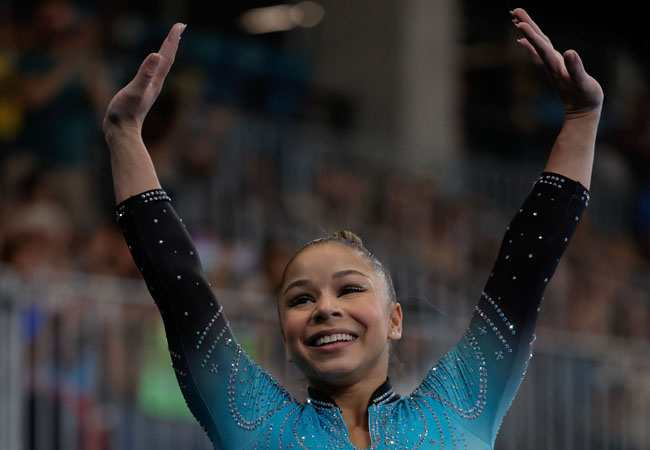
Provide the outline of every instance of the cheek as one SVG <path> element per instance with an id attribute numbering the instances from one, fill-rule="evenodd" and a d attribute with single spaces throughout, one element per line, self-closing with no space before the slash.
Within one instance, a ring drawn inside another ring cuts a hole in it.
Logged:
<path id="1" fill-rule="evenodd" d="M 299 314 L 291 313 L 284 313 L 280 318 L 280 325 L 285 342 L 290 343 L 300 338 L 303 332 L 304 328 L 304 321 Z"/>
<path id="2" fill-rule="evenodd" d="M 377 305 L 379 304 L 370 306 L 368 305 L 364 308 L 360 308 L 355 311 L 353 315 L 354 319 L 365 327 L 367 331 L 379 333 L 383 333 L 388 324 L 389 319 L 387 309 L 381 305 Z"/>

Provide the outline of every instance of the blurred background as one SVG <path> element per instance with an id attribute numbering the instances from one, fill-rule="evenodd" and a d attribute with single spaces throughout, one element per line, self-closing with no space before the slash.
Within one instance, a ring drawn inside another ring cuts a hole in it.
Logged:
<path id="1" fill-rule="evenodd" d="M 0 1 L 0 449 L 211 449 L 211 444 L 187 411 L 171 369 L 161 322 L 116 225 L 108 154 L 101 131 L 101 118 L 112 95 L 132 78 L 144 56 L 157 49 L 173 22 L 188 23 L 167 84 L 145 123 L 145 140 L 163 184 L 195 240 L 207 274 L 246 350 L 300 399 L 306 383 L 285 361 L 276 319 L 274 291 L 285 263 L 300 243 L 342 228 L 355 230 L 392 271 L 406 323 L 392 377 L 402 395 L 410 393 L 431 366 L 459 339 L 478 299 L 506 226 L 540 172 L 564 117 L 544 73 L 518 45 L 508 9 L 525 7 L 560 51 L 574 47 L 606 91 L 589 208 L 549 288 L 542 309 L 535 358 L 497 440 L 497 449 L 649 449 L 650 445 L 650 138 L 649 45 L 642 18 L 627 1 L 594 10 L 557 1 L 508 3 L 467 0 L 322 0 L 285 3 L 251 0 L 234 2 L 160 1 Z"/>

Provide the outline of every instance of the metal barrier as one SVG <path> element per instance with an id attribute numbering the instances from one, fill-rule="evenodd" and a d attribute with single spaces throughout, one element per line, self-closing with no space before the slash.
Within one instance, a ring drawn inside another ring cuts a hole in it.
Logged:
<path id="1" fill-rule="evenodd" d="M 0 448 L 21 450 L 22 446 L 21 429 L 24 405 L 22 401 L 24 367 L 21 355 L 22 345 L 20 333 L 20 323 L 19 317 L 16 313 L 18 285 L 13 278 L 0 275 L 0 381 L 0 432 Z"/>
<path id="2" fill-rule="evenodd" d="M 158 313 L 140 281 L 121 280 L 76 274 L 23 283 L 7 270 L 0 272 L 0 410 L 0 448 L 8 450 L 67 450 L 212 449 L 206 436 L 188 412 L 174 378 Z M 646 341 L 623 340 L 541 329 L 529 373 L 504 423 L 497 444 L 497 449 L 572 449 L 634 450 L 650 448 L 650 361 Z M 399 391 L 406 393 L 417 384 L 430 365 L 454 343 L 465 326 L 476 296 L 439 281 L 444 314 L 424 303 L 406 310 L 405 339 L 397 351 L 407 368 L 398 379 Z M 305 394 L 295 371 L 276 364 L 284 360 L 272 299 L 236 292 L 217 292 L 236 330 L 251 330 L 237 336 L 254 358 L 272 373 L 297 397 Z"/>

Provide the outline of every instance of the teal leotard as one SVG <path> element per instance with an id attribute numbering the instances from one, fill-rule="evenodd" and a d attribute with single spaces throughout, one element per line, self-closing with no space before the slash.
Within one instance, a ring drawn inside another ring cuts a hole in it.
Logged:
<path id="1" fill-rule="evenodd" d="M 507 229 L 494 266 L 468 327 L 457 345 L 428 372 L 420 385 L 408 396 L 398 397 L 388 382 L 377 390 L 369 406 L 369 425 L 372 449 L 492 449 L 500 424 L 518 389 L 532 353 L 535 326 L 543 293 L 588 203 L 589 193 L 581 184 L 554 173 L 543 173 Z M 189 407 L 217 449 L 354 449 L 339 410 L 331 400 L 313 391 L 305 403 L 291 397 L 273 377 L 252 361 L 237 342 L 225 314 L 204 276 L 196 249 L 163 190 L 155 190 L 132 197 L 118 206 L 117 217 L 133 256 L 162 315 L 174 370 Z"/>

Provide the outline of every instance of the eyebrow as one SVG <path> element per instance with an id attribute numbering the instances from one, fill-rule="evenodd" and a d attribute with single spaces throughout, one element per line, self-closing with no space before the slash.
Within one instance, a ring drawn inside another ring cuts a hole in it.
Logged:
<path id="1" fill-rule="evenodd" d="M 370 279 L 369 276 L 361 272 L 356 270 L 350 269 L 351 270 L 346 270 L 337 272 L 333 274 L 332 278 L 334 279 L 343 277 L 351 274 L 355 274 L 363 276 L 366 278 Z"/>
<path id="2" fill-rule="evenodd" d="M 348 269 L 350 270 L 345 270 L 334 273 L 332 276 L 333 279 L 337 279 L 349 275 L 360 275 L 370 280 L 369 276 L 359 271 L 352 269 Z M 311 283 L 308 279 L 299 279 L 289 284 L 285 290 L 283 295 L 287 293 L 291 288 L 307 285 Z"/>
<path id="3" fill-rule="evenodd" d="M 291 288 L 292 288 L 306 285 L 310 283 L 310 281 L 306 279 L 300 279 L 298 280 L 297 280 L 288 285 L 284 292 L 285 295 Z"/>

